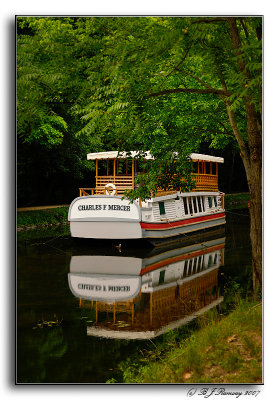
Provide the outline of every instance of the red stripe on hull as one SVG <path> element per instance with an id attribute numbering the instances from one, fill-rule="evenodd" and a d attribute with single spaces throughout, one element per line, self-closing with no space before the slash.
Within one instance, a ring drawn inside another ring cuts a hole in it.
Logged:
<path id="1" fill-rule="evenodd" d="M 161 230 L 170 229 L 170 228 L 183 226 L 197 223 L 212 220 L 221 218 L 225 217 L 225 213 L 217 213 L 219 214 L 209 215 L 205 216 L 182 220 L 169 222 L 156 223 L 152 223 L 140 222 L 141 227 L 142 229 L 151 230 Z"/>
<path id="2" fill-rule="evenodd" d="M 197 250 L 192 252 L 185 255 L 185 254 L 171 258 L 166 260 L 160 261 L 156 263 L 142 269 L 139 275 L 143 275 L 151 271 L 173 263 L 185 260 L 212 252 L 217 250 L 224 249 L 226 245 L 222 244 L 221 245 L 217 245 L 209 248 L 205 250 Z"/>

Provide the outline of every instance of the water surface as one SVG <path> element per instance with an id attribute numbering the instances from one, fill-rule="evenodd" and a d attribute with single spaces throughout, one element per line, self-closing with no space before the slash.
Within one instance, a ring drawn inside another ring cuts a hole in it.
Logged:
<path id="1" fill-rule="evenodd" d="M 147 350 L 150 346 L 163 345 L 172 328 L 178 337 L 185 337 L 193 329 L 196 316 L 213 307 L 223 313 L 228 310 L 234 292 L 240 288 L 243 294 L 251 289 L 251 255 L 249 235 L 249 219 L 247 211 L 238 210 L 227 214 L 226 229 L 190 241 L 186 238 L 179 243 L 155 248 L 135 243 L 97 242 L 75 243 L 70 237 L 66 228 L 51 230 L 23 232 L 18 234 L 17 299 L 17 383 L 103 383 L 113 378 L 121 382 L 120 363 Z"/>

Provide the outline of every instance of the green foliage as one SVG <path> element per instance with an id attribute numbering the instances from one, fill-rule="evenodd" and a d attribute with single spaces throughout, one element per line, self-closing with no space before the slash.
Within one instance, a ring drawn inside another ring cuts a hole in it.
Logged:
<path id="1" fill-rule="evenodd" d="M 183 338 L 178 346 L 172 347 L 162 354 L 159 359 L 153 360 L 151 356 L 145 363 L 140 365 L 133 360 L 128 360 L 120 366 L 125 383 L 208 383 L 257 383 L 261 382 L 261 356 L 262 304 L 241 301 L 234 311 L 224 318 L 220 318 L 217 314 L 206 313 L 202 318 L 208 317 L 206 322 L 188 338 Z"/>
<path id="2" fill-rule="evenodd" d="M 53 224 L 66 223 L 68 215 L 68 207 L 60 207 L 56 208 L 48 209 L 44 210 L 24 211 L 17 213 L 17 226 L 20 227 L 44 225 Z"/>
<path id="3" fill-rule="evenodd" d="M 226 107 L 228 103 L 233 111 L 242 138 L 246 143 L 248 139 L 245 103 L 254 104 L 258 113 L 261 114 L 261 39 L 256 33 L 261 24 L 261 18 L 237 18 L 236 22 L 241 44 L 237 52 L 234 47 L 228 22 L 225 18 L 202 18 L 150 17 L 99 19 L 97 23 L 103 34 L 100 54 L 94 60 L 88 71 L 88 78 L 92 83 L 92 94 L 85 107 L 77 107 L 84 123 L 80 133 L 103 136 L 102 132 L 115 132 L 114 148 L 129 150 L 139 149 L 150 150 L 155 154 L 158 148 L 164 149 L 170 163 L 172 159 L 169 142 L 173 144 L 173 151 L 181 152 L 187 147 L 187 154 L 198 150 L 203 141 L 208 142 L 213 149 L 221 149 L 228 145 L 237 145 L 227 113 Z M 137 191 L 145 198 L 156 186 L 155 181 L 159 180 L 160 172 L 155 176 L 154 170 L 150 168 L 147 179 L 138 182 L 144 188 Z M 245 69 L 240 71 L 239 62 L 245 63 Z M 87 23 L 93 26 L 97 22 L 92 19 Z M 102 72 L 97 66 L 102 62 Z M 162 166 L 166 157 L 162 157 Z M 165 187 L 171 186 L 166 182 Z"/>
<path id="4" fill-rule="evenodd" d="M 86 160 L 86 154 L 94 150 L 98 151 L 102 149 L 100 140 L 95 140 L 91 137 L 83 136 L 77 139 L 75 134 L 81 126 L 80 118 L 74 113 L 73 109 L 77 101 L 83 102 L 84 97 L 89 97 L 85 71 L 90 63 L 90 59 L 98 49 L 98 40 L 84 33 L 84 29 L 79 28 L 83 24 L 82 19 L 76 18 L 36 17 L 18 17 L 17 22 L 17 97 L 18 171 L 18 204 L 55 204 L 55 202 L 69 202 L 76 193 L 76 187 L 88 173 L 94 169 L 94 165 Z"/>
<path id="5" fill-rule="evenodd" d="M 249 193 L 241 193 L 237 194 L 226 194 L 225 197 L 225 206 L 226 210 L 247 208 L 250 197 Z"/>
<path id="6" fill-rule="evenodd" d="M 155 146 L 150 146 L 155 149 L 151 151 L 155 159 L 145 163 L 145 173 L 137 176 L 135 179 L 136 190 L 129 190 L 125 191 L 125 196 L 131 200 L 134 200 L 140 197 L 143 200 L 156 196 L 155 195 L 158 189 L 167 190 L 165 191 L 172 190 L 188 192 L 196 185 L 191 179 L 190 173 L 192 170 L 192 166 L 191 162 L 186 162 L 189 157 L 187 153 L 177 154 L 170 150 L 168 152 L 168 147 L 173 147 L 166 144 L 164 147 L 156 149 Z M 137 159 L 141 160 L 140 155 Z"/>
<path id="7" fill-rule="evenodd" d="M 106 381 L 107 384 L 114 383 L 118 383 L 116 379 L 114 378 L 112 378 Z"/>
<path id="8" fill-rule="evenodd" d="M 223 79 L 226 81 L 227 90 L 231 93 L 231 105 L 234 110 L 239 110 L 240 116 L 243 105 L 242 99 L 252 95 L 257 105 L 260 99 L 259 87 L 261 75 L 261 41 L 256 38 L 254 26 L 257 21 L 246 17 L 245 24 L 249 29 L 249 38 L 244 39 L 242 21 L 238 23 L 243 41 L 241 51 L 246 62 L 246 69 L 254 74 L 248 83 L 245 75 L 239 71 L 236 55 L 232 43 L 227 22 L 221 19 L 217 22 L 203 23 L 197 18 L 123 18 L 110 20 L 104 18 L 100 24 L 107 29 L 103 42 L 102 57 L 103 66 L 102 73 L 96 73 L 96 66 L 92 65 L 90 79 L 94 80 L 94 95 L 92 100 L 84 110 L 84 118 L 87 122 L 88 131 L 110 122 L 115 128 L 122 122 L 128 123 L 130 128 L 147 132 L 144 128 L 149 128 L 153 118 L 166 126 L 171 124 L 176 125 L 176 119 L 191 131 L 198 130 L 200 134 L 216 136 L 217 131 L 225 139 L 227 133 L 231 133 L 222 99 L 210 94 L 203 96 L 193 93 L 172 94 L 171 98 L 162 97 L 164 90 L 189 88 L 193 89 L 214 88 L 221 91 Z M 116 119 L 114 114 L 116 110 L 120 111 Z M 162 96 L 152 96 L 160 91 Z M 245 124 L 241 124 L 245 135 Z M 136 121 L 130 118 L 136 114 Z"/>
<path id="9" fill-rule="evenodd" d="M 228 104 L 234 114 L 242 139 L 248 143 L 246 104 L 254 105 L 260 121 L 261 109 L 261 81 L 262 43 L 260 34 L 262 19 L 258 17 L 237 17 L 236 24 L 240 40 L 238 51 L 234 47 L 227 18 L 175 17 L 19 17 L 17 43 L 17 127 L 20 144 L 19 164 L 22 171 L 34 163 L 30 154 L 41 153 L 47 150 L 55 151 L 54 158 L 57 162 L 44 164 L 49 177 L 49 170 L 57 168 L 64 173 L 84 175 L 89 168 L 85 160 L 87 152 L 115 149 L 122 150 L 150 150 L 158 159 L 148 171 L 148 176 L 145 181 L 139 180 L 141 197 L 146 197 L 158 187 L 158 182 L 167 189 L 171 186 L 168 178 L 163 182 L 161 172 L 170 171 L 174 151 L 186 157 L 192 152 L 198 152 L 203 142 L 209 143 L 213 153 L 227 146 L 238 147 L 227 113 Z M 180 174 L 182 170 L 185 178 L 179 182 L 173 182 L 172 186 L 192 189 L 187 173 L 177 159 L 176 168 Z M 27 180 L 28 172 L 22 177 Z"/>
<path id="10" fill-rule="evenodd" d="M 39 126 L 33 130 L 29 137 L 26 138 L 26 142 L 30 142 L 39 141 L 41 145 L 49 147 L 63 143 L 63 135 L 62 131 L 67 130 L 67 124 L 62 117 L 58 116 L 47 116 L 42 119 Z"/>

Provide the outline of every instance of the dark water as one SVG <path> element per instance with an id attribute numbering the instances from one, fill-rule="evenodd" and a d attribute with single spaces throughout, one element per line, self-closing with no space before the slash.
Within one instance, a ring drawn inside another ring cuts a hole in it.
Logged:
<path id="1" fill-rule="evenodd" d="M 69 237 L 66 226 L 55 230 L 20 232 L 18 236 L 17 299 L 17 383 L 102 383 L 112 379 L 122 382 L 119 364 L 128 359 L 132 359 L 150 346 L 164 344 L 172 328 L 177 335 L 187 335 L 188 330 L 194 329 L 195 316 L 213 307 L 223 313 L 228 311 L 236 290 L 244 296 L 251 289 L 252 283 L 249 231 L 249 218 L 246 209 L 227 214 L 226 229 L 213 232 L 208 235 L 155 249 L 144 244 L 111 243 L 98 242 L 76 243 Z"/>

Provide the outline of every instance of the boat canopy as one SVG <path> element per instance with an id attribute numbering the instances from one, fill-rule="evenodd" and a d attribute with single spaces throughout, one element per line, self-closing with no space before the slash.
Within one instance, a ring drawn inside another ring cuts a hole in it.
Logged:
<path id="1" fill-rule="evenodd" d="M 109 152 L 105 152 L 91 153 L 87 154 L 87 160 L 108 159 L 125 158 L 132 157 L 132 158 L 136 157 L 139 153 L 139 151 L 122 152 L 116 151 L 107 151 Z M 224 158 L 201 154 L 194 153 L 191 153 L 189 157 L 193 160 L 207 161 L 211 162 L 224 163 Z M 151 152 L 147 151 L 146 150 L 144 159 L 148 159 L 150 160 L 155 158 L 149 153 Z"/>
<path id="2" fill-rule="evenodd" d="M 220 157 L 216 157 L 214 156 L 201 154 L 195 153 L 191 153 L 190 156 L 191 159 L 194 160 L 207 161 L 220 163 L 224 163 L 224 158 Z"/>

